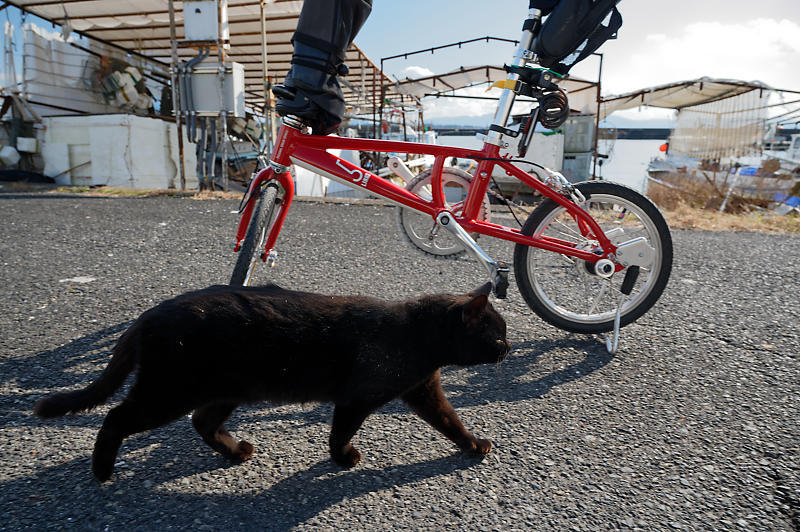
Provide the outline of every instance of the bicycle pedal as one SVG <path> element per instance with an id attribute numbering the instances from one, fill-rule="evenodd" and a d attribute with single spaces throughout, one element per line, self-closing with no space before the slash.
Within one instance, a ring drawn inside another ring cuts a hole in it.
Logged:
<path id="1" fill-rule="evenodd" d="M 494 295 L 499 299 L 506 299 L 508 286 L 509 286 L 508 277 L 510 269 L 505 263 L 498 263 L 496 269 L 495 280 L 494 278 L 493 289 Z"/>

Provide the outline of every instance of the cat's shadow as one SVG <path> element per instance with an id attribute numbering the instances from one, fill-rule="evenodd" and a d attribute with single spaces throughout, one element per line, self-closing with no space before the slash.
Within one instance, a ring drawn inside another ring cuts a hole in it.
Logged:
<path id="1" fill-rule="evenodd" d="M 342 470 L 329 460 L 324 443 L 319 447 L 320 459 L 309 467 L 289 465 L 288 469 L 296 469 L 262 491 L 228 492 L 193 490 L 197 477 L 221 468 L 238 467 L 246 468 L 275 467 L 268 461 L 233 465 L 205 447 L 186 419 L 170 426 L 130 438 L 124 445 L 114 482 L 98 487 L 90 474 L 89 456 L 53 466 L 35 469 L 30 475 L 0 484 L 3 492 L 38 498 L 57 479 L 70 478 L 82 488 L 96 490 L 103 502 L 118 501 L 117 490 L 124 486 L 124 503 L 132 511 L 147 511 L 147 499 L 167 496 L 188 520 L 193 515 L 208 514 L 212 522 L 235 522 L 240 518 L 242 502 L 247 504 L 248 514 L 264 516 L 258 520 L 267 528 L 276 522 L 287 529 L 305 522 L 329 508 L 350 499 L 435 477 L 451 475 L 474 466 L 476 462 L 454 453 L 435 459 L 377 469 L 366 462 L 351 470 Z M 442 379 L 447 394 L 456 409 L 489 404 L 494 401 L 517 401 L 541 397 L 562 384 L 579 379 L 607 365 L 613 358 L 595 338 L 571 336 L 517 343 L 511 355 L 501 365 L 445 369 Z M 52 350 L 0 365 L 0 374 L 5 381 L 15 379 L 39 390 L 3 397 L 3 417 L 17 426 L 41 424 L 30 413 L 33 404 L 42 394 L 41 389 L 84 385 L 98 377 L 118 336 L 131 322 L 108 327 Z M 332 405 L 319 405 L 299 411 L 265 408 L 241 408 L 232 418 L 230 428 L 236 434 L 240 421 L 251 419 L 266 422 L 290 419 L 300 426 L 329 423 Z M 48 421 L 47 425 L 99 427 L 102 415 L 89 414 Z M 554 371 L 537 372 L 537 365 L 546 358 L 549 365 L 557 363 L 562 351 L 570 363 Z M 410 414 L 401 401 L 394 401 L 377 412 Z M 160 487 L 191 478 L 188 490 Z M 135 467 L 129 468 L 123 461 L 133 452 Z M 265 485 L 261 477 L 255 484 Z"/>
<path id="2" fill-rule="evenodd" d="M 20 417 L 27 417 L 25 411 L 31 411 L 35 402 L 45 395 L 41 390 L 48 390 L 47 394 L 66 388 L 74 389 L 79 386 L 85 386 L 97 378 L 110 360 L 111 352 L 120 334 L 132 324 L 132 320 L 106 327 L 87 335 L 72 340 L 60 346 L 28 356 L 8 358 L 0 363 L 0 384 L 11 385 L 6 387 L 21 390 L 16 392 L 5 392 L 0 400 L 0 412 L 3 416 L 3 424 L 21 420 Z M 99 426 L 95 415 L 70 417 L 78 425 Z"/>
<path id="3" fill-rule="evenodd" d="M 482 405 L 499 400 L 510 402 L 541 397 L 557 386 L 579 379 L 605 366 L 614 358 L 597 339 L 588 336 L 566 335 L 561 338 L 516 342 L 508 358 L 502 364 L 477 366 L 465 369 L 449 368 L 442 369 L 442 385 L 450 401 L 456 408 Z M 128 321 L 107 327 L 53 349 L 20 359 L 13 359 L 0 364 L 0 382 L 16 380 L 20 387 L 53 390 L 58 388 L 84 386 L 98 377 L 110 358 L 111 350 L 120 334 L 134 322 Z M 268 410 L 259 412 L 241 410 L 234 414 L 234 419 L 242 415 L 250 417 L 261 415 L 263 421 L 293 419 L 307 425 L 320 422 L 321 418 L 328 420 L 330 409 L 323 405 L 295 413 Z M 44 395 L 40 392 L 20 392 L 4 396 L 0 409 L 5 415 L 6 421 L 30 421 L 24 410 L 32 409 L 34 402 Z M 533 368 L 545 355 L 557 350 L 568 350 L 585 354 L 582 359 L 538 378 L 529 378 Z M 100 416 L 90 414 L 63 418 L 64 425 L 85 426 L 100 426 Z M 409 411 L 398 401 L 392 401 L 377 412 L 401 413 Z M 467 372 L 465 377 L 453 379 L 447 377 L 457 372 Z M 126 386 L 109 401 L 113 402 L 126 393 Z"/>
<path id="4" fill-rule="evenodd" d="M 60 494 L 52 492 L 53 482 L 63 482 L 63 478 L 70 478 L 70 487 L 94 500 L 93 505 L 101 509 L 111 505 L 120 509 L 115 518 L 116 526 L 126 526 L 122 521 L 152 512 L 154 501 L 168 498 L 172 520 L 178 523 L 190 523 L 200 515 L 205 523 L 234 523 L 244 518 L 248 529 L 289 529 L 304 523 L 333 506 L 362 496 L 383 492 L 382 497 L 394 500 L 387 492 L 404 485 L 454 474 L 478 466 L 482 460 L 453 454 L 434 459 L 379 468 L 363 463 L 347 471 L 333 463 L 327 456 L 278 480 L 264 490 L 252 490 L 243 471 L 244 491 L 214 489 L 213 480 L 204 475 L 220 469 L 257 467 L 256 463 L 232 464 L 209 450 L 203 458 L 182 459 L 175 462 L 175 448 L 162 445 L 152 450 L 134 472 L 129 472 L 123 463 L 111 483 L 99 484 L 91 477 L 88 456 L 42 469 L 32 475 L 0 483 L 0 489 L 26 504 L 61 500 Z M 59 505 L 49 510 L 48 519 L 59 519 L 71 515 L 69 505 Z M 146 442 L 144 438 L 134 438 L 140 441 L 130 447 L 140 448 Z M 96 515 L 83 517 L 88 525 L 103 512 Z M 264 484 L 262 474 L 257 474 L 257 484 Z"/>

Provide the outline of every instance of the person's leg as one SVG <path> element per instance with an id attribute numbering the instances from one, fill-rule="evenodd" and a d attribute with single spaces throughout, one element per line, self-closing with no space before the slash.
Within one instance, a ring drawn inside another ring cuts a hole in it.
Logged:
<path id="1" fill-rule="evenodd" d="M 273 91 L 278 98 L 276 109 L 280 116 L 294 115 L 307 121 L 315 134 L 328 134 L 336 130 L 344 115 L 345 107 L 342 91 L 336 77 L 347 72 L 344 65 L 346 48 L 350 45 L 371 11 L 371 0 L 305 0 L 292 41 L 294 46 L 292 65 L 283 84 L 274 86 Z"/>

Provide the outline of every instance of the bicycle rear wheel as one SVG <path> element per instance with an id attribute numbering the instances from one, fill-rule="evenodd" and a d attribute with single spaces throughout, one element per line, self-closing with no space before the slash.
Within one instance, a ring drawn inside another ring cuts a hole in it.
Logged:
<path id="1" fill-rule="evenodd" d="M 280 201 L 278 195 L 280 187 L 274 182 L 267 185 L 261 194 L 253 211 L 250 223 L 247 230 L 246 235 L 241 245 L 230 281 L 230 285 L 241 286 L 247 286 L 251 283 L 256 265 L 261 259 L 266 238 L 273 223 L 277 205 Z"/>
<path id="2" fill-rule="evenodd" d="M 451 234 L 447 231 L 442 230 L 437 232 L 435 236 L 431 236 L 431 230 L 435 224 L 431 216 L 424 215 L 412 210 L 398 207 L 398 220 L 402 231 L 408 242 L 417 249 L 427 254 L 443 258 L 455 258 L 466 252 L 460 242 Z M 442 171 L 442 184 L 444 189 L 446 206 L 452 209 L 454 214 L 461 214 L 461 203 L 466 196 L 472 181 L 472 175 L 457 168 L 445 167 Z M 428 169 L 421 173 L 409 182 L 406 188 L 413 193 L 428 200 L 432 197 L 431 181 L 432 177 L 432 170 Z M 483 202 L 477 217 L 480 221 L 489 221 L 491 212 L 488 195 L 483 198 Z M 472 237 L 477 238 L 478 234 Z"/>
<path id="3" fill-rule="evenodd" d="M 620 271 L 605 279 L 595 274 L 592 265 L 583 260 L 517 243 L 514 253 L 514 270 L 519 289 L 530 308 L 546 321 L 567 331 L 583 333 L 597 333 L 611 331 L 621 295 L 620 289 L 627 270 Z M 616 245 L 638 237 L 645 237 L 652 250 L 652 261 L 640 267 L 640 273 L 631 293 L 623 303 L 620 314 L 620 325 L 624 326 L 639 318 L 653 306 L 663 292 L 670 275 L 673 255 L 671 235 L 665 220 L 654 204 L 637 192 L 621 185 L 607 182 L 586 182 L 576 185 L 586 199 L 584 207 Z M 527 236 L 542 235 L 572 242 L 580 249 L 589 250 L 598 249 L 598 242 L 582 235 L 575 220 L 566 209 L 550 199 L 546 199 L 531 214 L 521 230 Z"/>

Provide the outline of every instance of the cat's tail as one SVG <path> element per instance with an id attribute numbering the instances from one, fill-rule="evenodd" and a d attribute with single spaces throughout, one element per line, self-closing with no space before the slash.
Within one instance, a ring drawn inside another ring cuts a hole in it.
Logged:
<path id="1" fill-rule="evenodd" d="M 122 335 L 116 345 L 111 360 L 98 379 L 83 389 L 69 392 L 57 393 L 42 399 L 34 406 L 34 414 L 43 418 L 50 418 L 59 417 L 69 413 L 76 413 L 91 409 L 103 403 L 121 386 L 125 379 L 133 370 L 137 361 L 136 336 L 137 325 L 135 324 Z"/>

